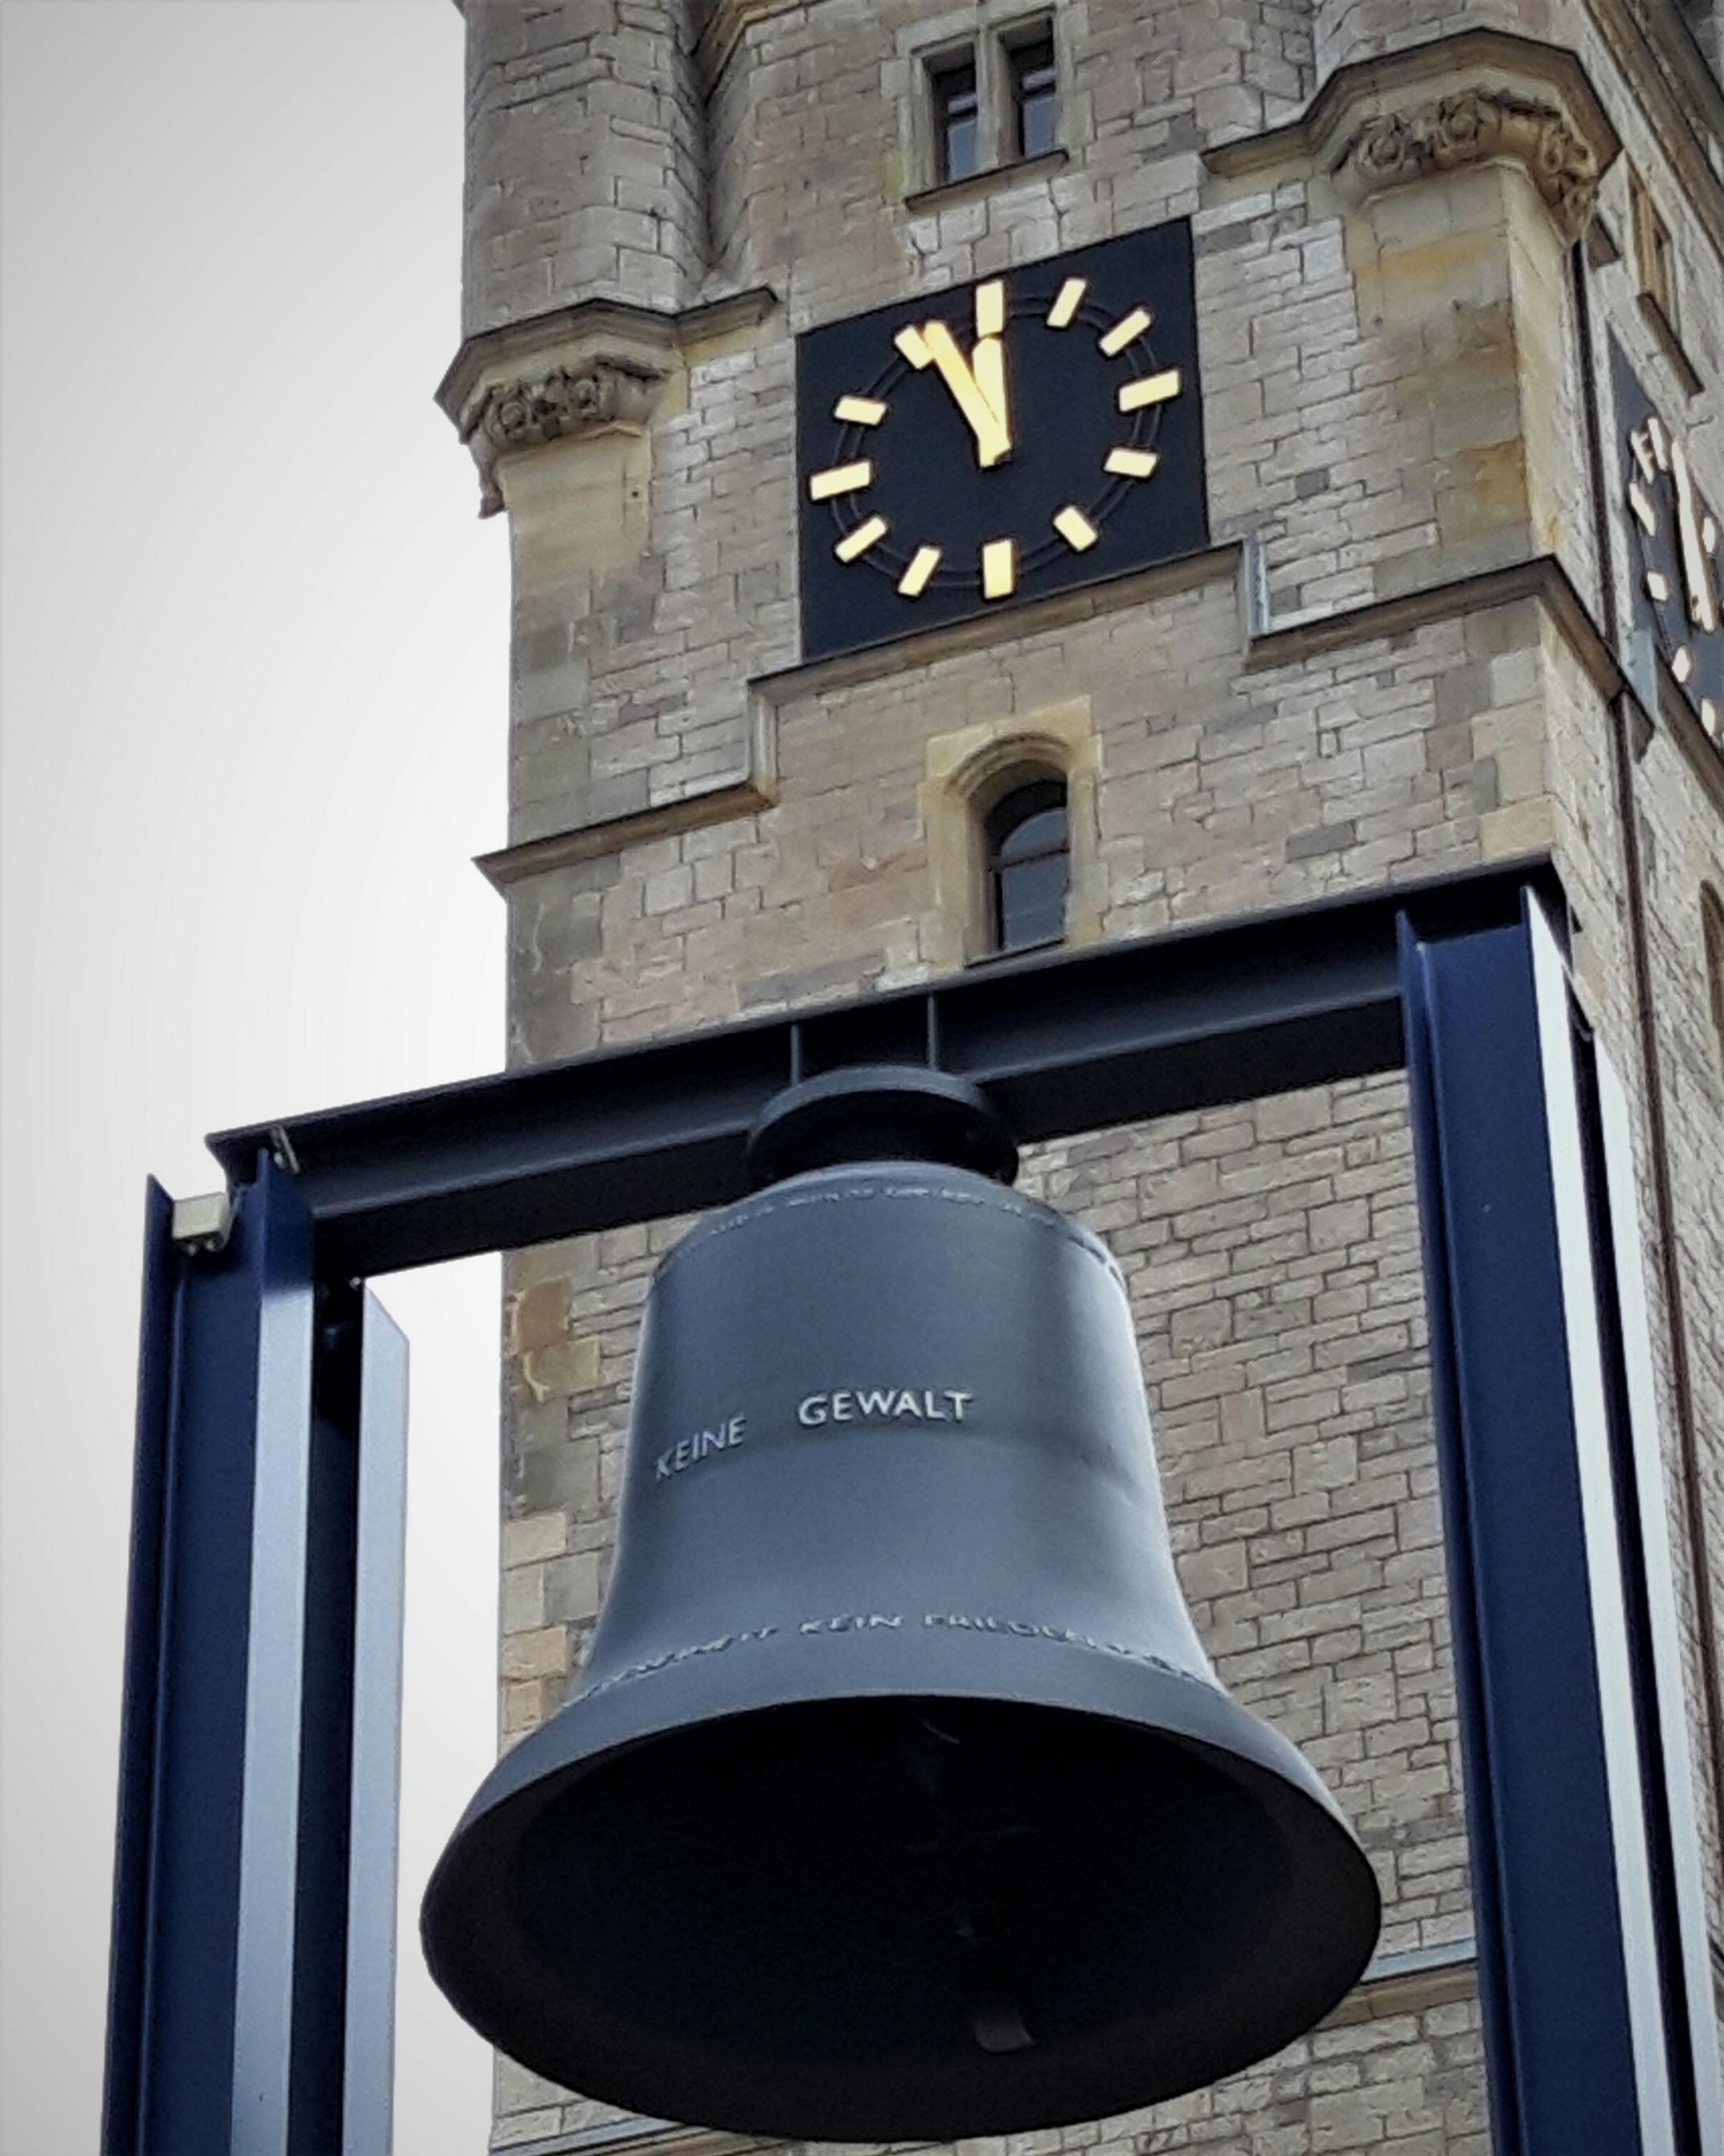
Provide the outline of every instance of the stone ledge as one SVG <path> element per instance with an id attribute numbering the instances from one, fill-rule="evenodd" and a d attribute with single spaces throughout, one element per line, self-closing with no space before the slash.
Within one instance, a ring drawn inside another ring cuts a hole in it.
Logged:
<path id="1" fill-rule="evenodd" d="M 1385 187 L 1470 163 L 1503 159 L 1523 167 L 1567 238 L 1577 238 L 1591 218 L 1599 177 L 1619 153 L 1620 139 L 1578 58 L 1567 49 L 1507 33 L 1475 29 L 1340 68 L 1328 78 L 1299 118 L 1273 130 L 1217 146 L 1204 154 L 1205 166 L 1222 178 L 1254 177 L 1293 162 L 1328 172 L 1344 196 L 1357 201 Z"/>
<path id="2" fill-rule="evenodd" d="M 753 773 L 639 810 L 534 838 L 476 857 L 474 865 L 502 893 L 522 880 L 666 836 L 754 814 L 775 804 L 776 792 L 763 778 Z"/>
<path id="3" fill-rule="evenodd" d="M 1054 176 L 1068 164 L 1071 153 L 1062 145 L 1036 156 L 1016 160 L 949 181 L 909 192 L 903 198 L 902 207 L 906 213 L 913 217 L 937 214 L 941 210 L 989 197 L 1011 186 Z"/>
<path id="4" fill-rule="evenodd" d="M 1239 587 L 1243 670 L 1260 672 L 1433 624 L 1531 599 L 1541 607 L 1602 696 L 1613 697 L 1624 686 L 1625 675 L 1559 560 L 1546 554 L 1356 606 L 1276 623 L 1257 612 L 1250 551 L 1240 542 L 1231 542 L 1115 579 L 1028 603 L 1013 610 L 1009 634 L 1022 638 L 1232 577 Z M 674 799 L 527 839 L 476 857 L 475 864 L 499 891 L 526 879 L 649 840 L 771 808 L 777 801 L 776 721 L 781 706 L 798 696 L 853 686 L 988 646 L 1000 634 L 1000 616 L 981 616 L 852 653 L 756 677 L 748 684 L 753 706 L 749 771 Z"/>
<path id="5" fill-rule="evenodd" d="M 747 752 L 743 767 L 677 794 L 616 814 L 517 841 L 476 858 L 475 865 L 504 895 L 515 883 L 656 839 L 752 814 L 773 806 L 778 798 L 775 716 L 754 698 L 748 716 Z"/>
<path id="6" fill-rule="evenodd" d="M 1095 585 L 1027 603 L 1013 611 L 1009 634 L 1019 639 L 1232 577 L 1239 588 L 1243 669 L 1258 673 L 1440 622 L 1531 599 L 1541 606 L 1602 696 L 1614 697 L 1627 678 L 1558 558 L 1545 554 L 1359 605 L 1277 622 L 1261 616 L 1250 549 L 1233 542 Z M 985 616 L 930 629 L 862 650 L 755 677 L 749 685 L 752 707 L 749 770 L 678 798 L 523 840 L 475 858 L 475 865 L 500 891 L 525 879 L 667 835 L 769 809 L 777 800 L 776 723 L 779 709 L 796 697 L 853 686 L 991 645 L 1000 634 L 1000 616 Z"/>
<path id="7" fill-rule="evenodd" d="M 752 693 L 774 708 L 803 693 L 856 685 L 991 645 L 1004 634 L 1016 639 L 1130 606 L 1147 598 L 1239 574 L 1242 547 L 1231 542 L 1088 585 L 1016 603 L 1008 614 L 988 613 L 916 632 L 841 654 L 754 677 L 749 685 Z"/>
<path id="8" fill-rule="evenodd" d="M 1248 670 L 1261 670 L 1455 617 L 1481 612 L 1531 598 L 1543 608 L 1602 696 L 1614 696 L 1624 682 L 1621 667 L 1559 559 L 1547 553 L 1341 610 L 1264 625 L 1253 636 L 1245 662 Z"/>
<path id="9" fill-rule="evenodd" d="M 495 514 L 503 505 L 495 470 L 499 458 L 557 440 L 616 430 L 639 432 L 646 424 L 661 384 L 702 345 L 759 326 L 778 308 L 778 297 L 770 288 L 754 286 L 675 312 L 603 299 L 584 301 L 475 335 L 464 341 L 435 391 L 436 400 L 475 457 L 481 482 L 481 516 Z"/>

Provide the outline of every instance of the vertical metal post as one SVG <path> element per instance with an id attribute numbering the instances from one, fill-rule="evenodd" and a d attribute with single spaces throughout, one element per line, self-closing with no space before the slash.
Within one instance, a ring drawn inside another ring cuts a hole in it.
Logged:
<path id="1" fill-rule="evenodd" d="M 392 2102 L 395 1906 L 405 1491 L 406 1344 L 376 1299 L 352 1283 L 320 1287 L 310 1451 L 297 1887 L 293 1954 L 293 2041 L 288 2148 L 295 2156 L 389 2156 Z"/>
<path id="2" fill-rule="evenodd" d="M 1635 1519 L 1631 1565 L 1640 1609 L 1644 1763 L 1658 1835 L 1653 1875 L 1661 1907 L 1660 1945 L 1670 2035 L 1677 2147 L 1705 2156 L 1724 2156 L 1724 2076 L 1721 2071 L 1703 1865 L 1669 1513 L 1665 1455 L 1657 1409 L 1650 1328 L 1645 1296 L 1641 1214 L 1628 1100 L 1613 1067 L 1594 1043 L 1592 1052 L 1608 1212 L 1602 1239 L 1619 1319 L 1621 1342 L 1620 1400 L 1624 1433 L 1621 1468 Z"/>
<path id="3" fill-rule="evenodd" d="M 143 2121 L 158 1847 L 156 1818 L 160 1723 L 165 1544 L 171 1470 L 172 1385 L 178 1254 L 171 1238 L 172 1202 L 153 1178 L 147 1185 L 136 1412 L 106 2030 L 101 2156 L 138 2156 L 144 2147 Z"/>
<path id="4" fill-rule="evenodd" d="M 1577 1062 L 1577 1019 L 1560 950 L 1531 901 L 1521 926 L 1425 942 L 1403 930 L 1403 989 L 1419 1185 L 1495 2146 L 1507 2156 L 1691 2156 L 1696 2087 L 1692 2050 L 1672 2015 L 1667 1978 L 1670 1920 L 1655 1854 L 1669 1843 L 1669 1816 L 1649 1799 L 1642 1707 L 1651 1679 L 1630 1623 L 1631 1588 L 1645 1563 L 1620 1511 L 1624 1447 L 1617 1304 L 1594 1264 L 1600 1206 L 1596 1102 Z"/>
<path id="5" fill-rule="evenodd" d="M 193 1253 L 174 1245 L 167 1199 L 150 1191 L 103 2150 L 112 2156 L 380 2156 L 387 2148 L 393 1947 L 404 1357 L 400 1337 L 369 1299 L 348 1288 L 320 1297 L 313 1277 L 313 1224 L 288 1175 L 266 1158 L 238 1195 L 222 1249 Z M 362 1463 L 362 1435 L 375 1437 L 375 1460 Z"/>
<path id="6" fill-rule="evenodd" d="M 408 1347 L 405 1338 L 378 1301 L 368 1293 L 362 1300 L 353 1676 L 343 2097 L 340 2148 L 343 2156 L 386 2156 L 391 2148 L 406 1483 Z"/>

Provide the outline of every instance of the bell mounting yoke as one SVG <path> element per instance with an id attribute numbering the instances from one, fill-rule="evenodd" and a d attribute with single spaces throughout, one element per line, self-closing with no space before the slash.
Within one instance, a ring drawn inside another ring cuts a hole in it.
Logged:
<path id="1" fill-rule="evenodd" d="M 926 1065 L 872 1064 L 852 1066 L 793 1084 L 766 1103 L 747 1141 L 747 1165 L 752 1184 L 757 1188 L 821 1168 L 894 1160 L 924 1162 L 966 1169 L 1010 1186 L 1020 1164 L 1018 1148 L 998 1111 L 980 1086 Z"/>

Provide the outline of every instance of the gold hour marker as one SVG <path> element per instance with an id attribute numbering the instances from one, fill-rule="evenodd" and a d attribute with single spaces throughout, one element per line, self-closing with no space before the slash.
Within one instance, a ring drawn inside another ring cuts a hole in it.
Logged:
<path id="1" fill-rule="evenodd" d="M 1696 629 L 1708 634 L 1719 626 L 1719 611 L 1701 526 L 1701 514 L 1686 456 L 1680 442 L 1671 444 L 1677 498 L 1677 522 L 1681 564 L 1689 614 Z"/>
<path id="2" fill-rule="evenodd" d="M 1015 548 L 1013 541 L 1009 538 L 985 542 L 981 550 L 981 567 L 983 594 L 986 598 L 996 599 L 1009 596 L 1015 588 Z"/>
<path id="3" fill-rule="evenodd" d="M 1152 318 L 1147 308 L 1140 306 L 1134 309 L 1109 328 L 1099 340 L 1102 353 L 1110 357 L 1117 354 L 1150 326 Z"/>
<path id="4" fill-rule="evenodd" d="M 1708 556 L 1715 555 L 1717 550 L 1719 531 L 1716 521 L 1711 515 L 1708 514 L 1702 519 L 1700 535 L 1702 546 Z"/>
<path id="5" fill-rule="evenodd" d="M 1655 514 L 1646 495 L 1638 484 L 1631 481 L 1628 490 L 1628 498 L 1631 510 L 1637 521 L 1649 535 L 1655 535 L 1657 527 Z"/>
<path id="6" fill-rule="evenodd" d="M 1157 453 L 1122 446 L 1111 450 L 1104 462 L 1104 470 L 1112 474 L 1135 478 L 1149 478 L 1159 463 Z"/>
<path id="7" fill-rule="evenodd" d="M 1718 707 L 1711 698 L 1702 699 L 1701 711 L 1701 722 L 1709 737 L 1716 740 L 1720 737 L 1720 722 Z"/>
<path id="8" fill-rule="evenodd" d="M 926 588 L 941 558 L 941 549 L 930 546 L 924 546 L 919 549 L 896 587 L 900 594 L 912 598 L 919 597 Z"/>
<path id="9" fill-rule="evenodd" d="M 1649 482 L 1654 477 L 1656 468 L 1646 429 L 1641 429 L 1631 432 L 1629 438 L 1630 448 L 1640 469 L 1644 479 Z"/>
<path id="10" fill-rule="evenodd" d="M 1660 420 L 1655 415 L 1647 423 L 1646 432 L 1658 469 L 1670 470 L 1669 439 Z"/>
<path id="11" fill-rule="evenodd" d="M 809 480 L 809 494 L 811 501 L 821 501 L 868 486 L 872 480 L 872 465 L 867 459 L 863 459 L 844 465 L 831 467 L 811 475 Z"/>
<path id="12" fill-rule="evenodd" d="M 1076 552 L 1083 552 L 1096 543 L 1099 536 L 1098 530 L 1083 512 L 1073 505 L 1068 505 L 1060 510 L 1052 519 L 1054 528 Z"/>
<path id="13" fill-rule="evenodd" d="M 1661 572 L 1652 571 L 1646 573 L 1645 583 L 1647 592 L 1653 599 L 1660 603 L 1669 598 L 1670 588 L 1668 580 Z"/>
<path id="14" fill-rule="evenodd" d="M 1006 288 L 1003 280 L 993 280 L 977 286 L 975 296 L 975 332 L 978 338 L 997 336 L 1003 333 L 1006 323 Z"/>
<path id="15" fill-rule="evenodd" d="M 1178 369 L 1168 369 L 1126 383 L 1118 393 L 1118 408 L 1124 413 L 1167 401 L 1177 396 L 1181 390 L 1181 377 Z"/>
<path id="16" fill-rule="evenodd" d="M 1065 280 L 1053 302 L 1047 318 L 1048 326 L 1056 329 L 1063 329 L 1069 326 L 1075 317 L 1087 288 L 1087 280 L 1080 278 L 1070 278 Z"/>
<path id="17" fill-rule="evenodd" d="M 837 543 L 834 550 L 838 559 L 846 562 L 852 562 L 886 534 L 888 528 L 886 519 L 874 515 L 856 527 Z"/>
<path id="18" fill-rule="evenodd" d="M 1685 644 L 1676 650 L 1671 661 L 1671 671 L 1679 685 L 1685 685 L 1693 673 L 1693 662 L 1690 649 Z"/>
<path id="19" fill-rule="evenodd" d="M 870 426 L 877 425 L 885 418 L 888 408 L 883 401 L 855 395 L 846 395 L 839 398 L 834 408 L 834 417 L 841 422 Z"/>
<path id="20" fill-rule="evenodd" d="M 931 362 L 933 356 L 920 331 L 913 326 L 907 326 L 896 334 L 893 341 L 897 348 L 911 366 L 919 370 L 925 367 Z"/>

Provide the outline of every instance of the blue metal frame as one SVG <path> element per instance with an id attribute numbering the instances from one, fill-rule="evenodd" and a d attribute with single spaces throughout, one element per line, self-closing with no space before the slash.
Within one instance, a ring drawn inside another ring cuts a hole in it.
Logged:
<path id="1" fill-rule="evenodd" d="M 1716 2071 L 1646 1347 L 1622 1106 L 1578 1022 L 1536 865 L 1013 968 L 898 998 L 875 998 L 303 1119 L 282 1127 L 286 1173 L 248 1132 L 214 1141 L 235 1188 L 233 1235 L 219 1255 L 178 1250 L 162 1193 L 150 1197 L 103 2156 L 380 2156 L 388 2145 L 406 1351 L 353 1275 L 684 1210 L 736 1194 L 746 1129 L 772 1091 L 813 1069 L 921 1058 L 982 1082 L 1022 1138 L 1067 1133 L 1400 1065 L 1410 1073 L 1496 2156 L 1718 2156 Z"/>
<path id="2" fill-rule="evenodd" d="M 399 1337 L 350 1292 L 347 1310 L 320 1316 L 312 1221 L 289 1175 L 265 1155 L 237 1196 L 223 1250 L 203 1255 L 175 1245 L 167 1198 L 152 1184 L 147 1203 L 143 1331 L 102 2147 L 104 2156 L 281 2156 L 291 2149 L 379 2156 L 389 2132 L 372 2094 L 365 2138 L 342 2135 L 347 2056 L 388 2040 L 387 2003 L 346 1994 L 355 1841 L 366 1850 L 367 1981 L 394 1951 L 393 1842 L 387 1912 L 381 1907 L 373 1813 L 380 1799 L 394 1822 L 395 1785 L 361 1794 L 362 1831 L 355 1837 L 353 1687 L 368 1677 L 366 1706 L 393 1747 L 399 1702 L 374 1696 L 399 1671 L 399 1502 L 389 1486 L 405 1439 Z M 392 1604 L 363 1626 L 368 1668 L 354 1656 L 363 1520 Z M 369 1520 L 360 1502 L 362 1441 L 378 1455 Z"/>
<path id="3" fill-rule="evenodd" d="M 1716 2053 L 1691 2008 L 1673 1818 L 1660 1732 L 1660 1676 L 1646 1621 L 1649 1571 L 1617 1282 L 1624 1250 L 1612 1234 L 1594 1048 L 1574 1004 L 1557 937 L 1531 897 L 1522 925 L 1433 942 L 1402 934 L 1405 1009 L 1479 1956 L 1496 2156 L 1696 2156 L 1717 2102 Z M 1665 1679 L 1662 1712 L 1681 1714 Z"/>

